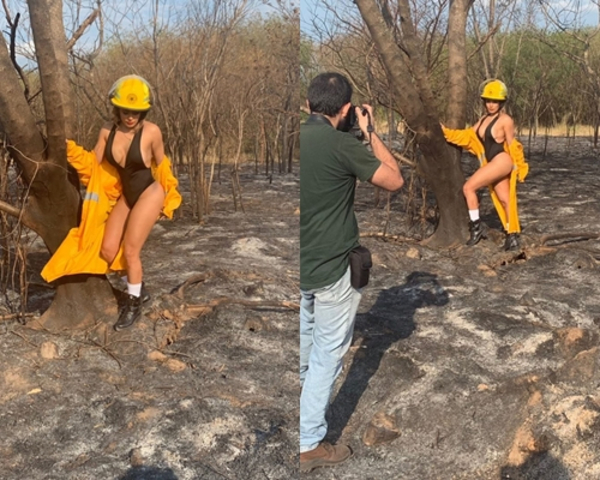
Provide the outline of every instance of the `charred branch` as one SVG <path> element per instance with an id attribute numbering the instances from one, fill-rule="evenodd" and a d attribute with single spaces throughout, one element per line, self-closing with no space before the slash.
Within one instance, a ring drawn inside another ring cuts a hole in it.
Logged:
<path id="1" fill-rule="evenodd" d="M 295 311 L 299 311 L 299 304 L 288 301 L 276 301 L 260 300 L 256 301 L 224 297 L 221 298 L 215 299 L 206 304 L 187 305 L 185 308 L 187 313 L 203 315 L 208 313 L 218 306 L 228 304 L 236 304 L 253 308 L 264 308 L 268 307 L 275 308 L 282 308 Z"/>
<path id="2" fill-rule="evenodd" d="M 18 218 L 22 215 L 22 210 L 14 206 L 3 201 L 0 201 L 0 211 L 4 212 L 14 217 Z"/>
<path id="3" fill-rule="evenodd" d="M 13 63 L 14 67 L 22 81 L 24 86 L 24 94 L 28 101 L 30 101 L 29 94 L 30 90 L 28 82 L 26 77 L 22 69 L 18 63 L 16 59 L 16 40 L 16 32 L 18 27 L 18 23 L 21 15 L 17 12 L 14 22 L 9 22 L 10 32 L 10 56 Z"/>
<path id="4" fill-rule="evenodd" d="M 32 180 L 37 170 L 37 163 L 43 160 L 45 149 L 45 143 L 37 128 L 35 118 L 23 93 L 23 89 L 10 57 L 6 43 L 3 40 L 0 44 L 0 78 L 2 78 L 2 88 L 0 92 L 0 110 L 3 114 L 0 118 L 0 129 L 8 138 L 6 147 L 19 164 L 22 171 L 24 180 L 28 183 Z"/>
<path id="5" fill-rule="evenodd" d="M 546 245 L 550 242 L 559 242 L 553 245 L 557 245 L 563 243 L 592 240 L 600 238 L 600 233 L 596 232 L 568 232 L 570 233 L 552 234 L 548 234 L 541 237 L 540 242 L 541 245 Z"/>

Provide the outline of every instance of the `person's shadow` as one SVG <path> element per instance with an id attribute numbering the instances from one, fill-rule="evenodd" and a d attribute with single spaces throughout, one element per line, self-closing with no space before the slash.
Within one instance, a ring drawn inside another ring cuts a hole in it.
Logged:
<path id="1" fill-rule="evenodd" d="M 570 480 L 571 477 L 569 472 L 562 462 L 547 452 L 543 452 L 531 456 L 523 465 L 517 466 L 505 466 L 501 469 L 500 480 Z"/>
<path id="2" fill-rule="evenodd" d="M 131 468 L 122 476 L 117 480 L 178 480 L 178 478 L 172 469 L 168 468 L 162 468 L 146 466 L 137 466 Z"/>
<path id="3" fill-rule="evenodd" d="M 382 290 L 369 312 L 357 315 L 355 331 L 355 338 L 359 336 L 363 339 L 359 350 L 355 355 L 344 382 L 330 407 L 329 416 L 328 441 L 336 443 L 368 386 L 371 378 L 377 371 L 384 355 L 390 346 L 398 341 L 409 337 L 415 329 L 414 316 L 417 309 L 426 306 L 442 306 L 448 304 L 448 294 L 439 283 L 436 275 L 426 272 L 413 272 L 408 275 L 404 284 Z"/>

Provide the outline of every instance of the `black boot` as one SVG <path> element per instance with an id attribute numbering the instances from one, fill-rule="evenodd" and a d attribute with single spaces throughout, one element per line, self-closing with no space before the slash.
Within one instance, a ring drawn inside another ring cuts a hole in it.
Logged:
<path id="1" fill-rule="evenodd" d="M 129 295 L 126 289 L 125 291 L 122 291 L 118 298 L 119 315 L 121 314 L 126 305 Z M 151 296 L 145 287 L 145 283 L 143 281 L 142 284 L 140 295 L 141 300 L 143 305 L 144 304 L 151 300 Z"/>
<path id="2" fill-rule="evenodd" d="M 142 281 L 141 293 L 140 296 L 142 300 L 142 303 L 147 303 L 149 300 L 150 302 L 151 297 L 148 291 L 146 290 L 144 281 L 143 283 Z"/>
<path id="3" fill-rule="evenodd" d="M 512 233 L 510 234 L 506 234 L 505 242 L 503 247 L 504 251 L 510 251 L 519 249 L 520 246 L 519 241 L 518 234 L 516 233 Z"/>
<path id="4" fill-rule="evenodd" d="M 486 238 L 485 230 L 483 225 L 480 219 L 474 221 L 470 221 L 469 224 L 470 237 L 466 244 L 469 246 L 473 246 L 477 244 L 482 238 Z"/>
<path id="5" fill-rule="evenodd" d="M 142 297 L 136 297 L 132 295 L 127 295 L 126 303 L 121 312 L 118 321 L 114 325 L 114 329 L 117 331 L 127 328 L 131 326 L 140 318 L 142 310 Z"/>

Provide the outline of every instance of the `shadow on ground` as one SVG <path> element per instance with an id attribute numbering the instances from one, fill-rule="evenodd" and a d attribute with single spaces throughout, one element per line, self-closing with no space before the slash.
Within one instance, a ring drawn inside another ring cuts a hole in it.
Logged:
<path id="1" fill-rule="evenodd" d="M 179 480 L 177 476 L 171 468 L 164 468 L 141 466 L 133 467 L 127 471 L 124 475 L 118 478 L 118 480 Z"/>
<path id="2" fill-rule="evenodd" d="M 500 480 L 571 480 L 572 478 L 563 463 L 549 453 L 545 452 L 531 456 L 523 465 L 517 467 L 513 466 L 506 466 L 501 469 Z"/>
<path id="3" fill-rule="evenodd" d="M 421 308 L 431 306 L 442 307 L 448 303 L 448 295 L 439 283 L 436 275 L 426 272 L 416 271 L 407 276 L 404 284 L 381 290 L 375 303 L 367 313 L 358 315 L 355 333 L 361 340 L 345 379 L 330 408 L 330 422 L 328 440 L 334 443 L 338 441 L 351 416 L 354 412 L 373 375 L 378 371 L 382 360 L 391 345 L 410 336 L 415 329 L 415 312 Z M 411 365 L 405 367 L 410 369 Z"/>

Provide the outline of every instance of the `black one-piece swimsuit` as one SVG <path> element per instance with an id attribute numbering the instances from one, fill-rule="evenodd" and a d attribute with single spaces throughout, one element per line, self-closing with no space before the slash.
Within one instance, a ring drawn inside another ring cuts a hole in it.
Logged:
<path id="1" fill-rule="evenodd" d="M 496 122 L 500 116 L 497 116 L 486 128 L 484 134 L 484 138 L 479 137 L 479 132 L 480 124 L 476 130 L 477 135 L 484 147 L 485 156 L 489 163 L 497 154 L 504 152 L 504 147 L 502 143 L 498 143 L 494 138 L 491 131 L 493 126 Z"/>
<path id="2" fill-rule="evenodd" d="M 116 168 L 120 177 L 123 189 L 123 195 L 128 206 L 131 210 L 141 195 L 154 181 L 150 168 L 145 165 L 142 157 L 140 145 L 143 127 L 135 134 L 129 149 L 127 153 L 124 168 L 115 161 L 112 153 L 112 149 L 117 126 L 114 125 L 108 137 L 104 155 L 108 162 Z"/>

